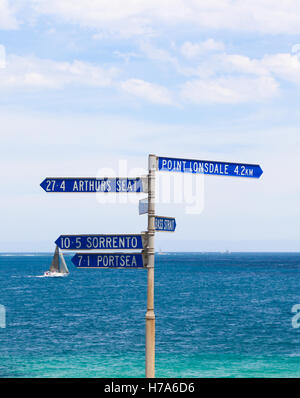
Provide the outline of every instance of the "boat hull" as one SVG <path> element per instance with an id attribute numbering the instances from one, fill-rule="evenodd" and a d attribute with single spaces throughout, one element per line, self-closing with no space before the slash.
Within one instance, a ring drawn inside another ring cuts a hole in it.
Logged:
<path id="1" fill-rule="evenodd" d="M 68 275 L 68 273 L 62 273 L 56 272 L 46 271 L 44 274 L 45 277 L 64 277 Z"/>

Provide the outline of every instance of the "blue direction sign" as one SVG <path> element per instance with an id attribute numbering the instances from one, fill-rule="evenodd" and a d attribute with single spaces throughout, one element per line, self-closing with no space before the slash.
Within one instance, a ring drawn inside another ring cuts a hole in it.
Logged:
<path id="1" fill-rule="evenodd" d="M 165 217 L 156 216 L 155 219 L 155 230 L 158 231 L 174 232 L 176 228 L 176 222 L 175 218 Z"/>
<path id="2" fill-rule="evenodd" d="M 141 199 L 139 202 L 139 215 L 142 215 L 148 213 L 148 198 L 144 198 L 146 199 Z"/>
<path id="3" fill-rule="evenodd" d="M 107 193 L 112 192 L 116 192 L 120 193 L 127 192 L 144 192 L 142 178 L 47 178 L 39 185 L 47 192 L 59 192 L 63 193 L 67 192 L 78 193 L 92 193 L 103 192 Z"/>
<path id="4" fill-rule="evenodd" d="M 62 235 L 54 242 L 58 247 L 63 250 L 101 250 L 108 249 L 112 250 L 119 249 L 132 249 L 130 250 L 139 249 L 143 249 L 146 245 L 146 239 L 145 235 L 140 235 L 132 234 L 130 235 Z"/>
<path id="5" fill-rule="evenodd" d="M 259 165 L 223 162 L 213 161 L 197 160 L 183 159 L 164 157 L 158 157 L 158 161 L 157 168 L 159 171 L 180 172 L 194 173 L 203 174 L 224 176 L 239 177 L 254 178 L 258 178 L 262 175 L 263 171 Z"/>
<path id="6" fill-rule="evenodd" d="M 130 269 L 143 268 L 146 266 L 146 262 L 145 258 L 142 253 L 132 253 L 128 254 L 124 253 L 105 253 L 101 254 L 95 253 L 83 253 L 81 254 L 77 253 L 71 260 L 77 268 L 119 268 L 123 269 L 128 268 Z"/>

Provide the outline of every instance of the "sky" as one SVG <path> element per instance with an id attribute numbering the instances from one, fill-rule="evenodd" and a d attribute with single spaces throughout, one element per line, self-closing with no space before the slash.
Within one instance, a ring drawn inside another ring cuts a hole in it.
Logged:
<path id="1" fill-rule="evenodd" d="M 177 228 L 175 233 L 156 233 L 156 248 L 166 251 L 300 251 L 300 191 L 299 176 L 300 154 L 300 0 L 252 0 L 28 0 L 0 0 L 0 205 L 0 252 L 33 252 L 54 250 L 54 241 L 62 234 L 139 233 L 147 228 L 147 217 L 138 215 L 138 200 L 146 196 L 132 194 L 131 198 L 105 198 L 92 194 L 46 194 L 39 185 L 47 177 L 90 177 L 121 173 L 139 176 L 146 173 L 148 154 L 192 159 L 259 164 L 264 172 L 259 180 L 215 176 L 195 177 L 194 183 L 199 183 L 199 211 L 189 212 L 183 186 L 179 180 L 166 181 L 164 173 L 157 173 L 158 188 L 166 192 L 169 183 L 172 189 L 171 201 L 156 203 L 157 214 L 176 217 Z"/>

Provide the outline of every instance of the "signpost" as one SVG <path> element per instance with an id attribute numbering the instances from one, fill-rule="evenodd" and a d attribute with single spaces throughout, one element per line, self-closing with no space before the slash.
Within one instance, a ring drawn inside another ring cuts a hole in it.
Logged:
<path id="1" fill-rule="evenodd" d="M 147 244 L 146 233 L 143 233 L 139 235 L 134 234 L 128 235 L 62 235 L 54 242 L 58 247 L 63 250 L 108 250 L 106 249 L 114 250 L 121 249 L 126 250 L 145 249 Z"/>
<path id="2" fill-rule="evenodd" d="M 142 253 L 107 253 L 103 254 L 93 253 L 77 253 L 71 260 L 77 268 L 119 268 L 117 269 L 125 268 L 129 269 L 138 268 L 144 268 L 146 264 L 146 256 Z"/>
<path id="3" fill-rule="evenodd" d="M 46 178 L 40 185 L 48 193 L 64 193 L 68 192 L 79 193 L 96 193 L 100 192 L 107 193 L 128 193 L 132 192 L 139 193 L 148 193 L 148 198 L 139 201 L 139 214 L 148 214 L 148 227 L 147 232 L 141 234 L 121 235 L 61 235 L 55 242 L 59 248 L 67 250 L 134 250 L 141 249 L 143 252 L 135 253 L 130 252 L 124 253 L 113 252 L 95 253 L 76 253 L 72 261 L 77 268 L 84 268 L 147 269 L 147 300 L 146 323 L 146 365 L 145 369 L 146 377 L 151 378 L 155 377 L 155 324 L 154 301 L 154 267 L 155 245 L 155 231 L 174 232 L 176 228 L 176 218 L 155 216 L 155 171 L 161 171 L 205 174 L 210 175 L 253 178 L 260 178 L 263 172 L 259 165 L 174 158 L 149 155 L 148 164 L 148 175 L 146 179 L 142 177 L 132 178 Z"/>
<path id="4" fill-rule="evenodd" d="M 145 373 L 147 378 L 155 378 L 155 324 L 154 301 L 154 274 L 155 252 L 155 182 L 156 160 L 156 155 L 149 155 L 148 164 L 148 242 L 147 253 L 148 257 L 147 272 L 147 301 L 146 324 L 146 369 Z"/>

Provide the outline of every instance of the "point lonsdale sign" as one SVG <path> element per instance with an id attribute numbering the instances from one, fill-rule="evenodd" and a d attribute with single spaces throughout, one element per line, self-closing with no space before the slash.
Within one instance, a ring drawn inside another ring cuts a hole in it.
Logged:
<path id="1" fill-rule="evenodd" d="M 164 157 L 158 157 L 157 164 L 157 171 L 163 171 L 176 172 L 189 173 L 204 174 L 222 176 L 238 177 L 255 178 L 260 178 L 263 172 L 259 165 L 235 163 L 212 161 L 199 160 L 183 159 Z"/>

